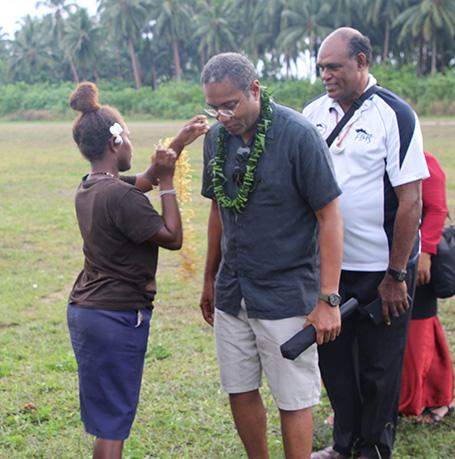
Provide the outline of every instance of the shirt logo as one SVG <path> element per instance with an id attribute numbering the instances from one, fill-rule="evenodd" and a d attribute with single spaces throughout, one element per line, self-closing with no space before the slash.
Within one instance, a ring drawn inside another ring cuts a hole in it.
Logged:
<path id="1" fill-rule="evenodd" d="M 324 135 L 327 129 L 327 126 L 323 123 L 318 123 L 317 122 L 316 127 L 319 131 L 322 134 L 320 135 Z"/>
<path id="2" fill-rule="evenodd" d="M 364 129 L 360 128 L 355 130 L 356 134 L 355 141 L 360 141 L 366 143 L 366 144 L 370 144 L 372 140 L 373 135 L 372 134 L 365 131 Z"/>

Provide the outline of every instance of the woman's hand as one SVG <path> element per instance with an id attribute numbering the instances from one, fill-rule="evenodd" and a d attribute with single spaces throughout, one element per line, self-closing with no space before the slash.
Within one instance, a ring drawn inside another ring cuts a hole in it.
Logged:
<path id="1" fill-rule="evenodd" d="M 424 285 L 429 283 L 431 279 L 431 254 L 426 252 L 422 252 L 420 256 L 418 261 L 417 280 L 416 282 L 418 286 Z"/>
<path id="2" fill-rule="evenodd" d="M 169 148 L 167 149 L 159 145 L 157 148 L 155 153 L 152 158 L 152 164 L 156 181 L 162 185 L 166 182 L 170 182 L 172 185 L 172 180 L 175 170 L 175 166 L 177 158 L 177 155 L 173 149 Z"/>
<path id="3" fill-rule="evenodd" d="M 171 143 L 170 147 L 176 151 L 178 156 L 180 154 L 184 147 L 190 144 L 200 136 L 208 131 L 209 127 L 208 121 L 206 115 L 197 115 L 184 125 L 179 131 Z"/>
<path id="4" fill-rule="evenodd" d="M 206 115 L 198 115 L 185 124 L 179 131 L 168 147 L 173 150 L 177 160 L 184 147 L 192 142 L 201 135 L 206 133 L 209 127 Z M 159 171 L 155 170 L 156 152 L 151 158 L 151 165 L 144 173 L 136 175 L 136 181 L 135 186 L 144 192 L 149 191 L 159 184 Z"/>

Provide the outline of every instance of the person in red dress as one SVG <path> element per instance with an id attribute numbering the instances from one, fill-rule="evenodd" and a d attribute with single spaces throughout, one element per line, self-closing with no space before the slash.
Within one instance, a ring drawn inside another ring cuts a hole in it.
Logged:
<path id="1" fill-rule="evenodd" d="M 437 316 L 437 298 L 431 287 L 431 256 L 437 253 L 437 245 L 440 240 L 448 211 L 445 192 L 445 175 L 437 159 L 425 150 L 425 156 L 431 176 L 422 183 L 423 208 L 421 230 L 421 253 L 418 265 L 417 284 L 411 321 L 405 351 L 399 409 L 400 414 L 404 416 L 417 416 L 417 420 L 424 423 L 437 423 L 453 410 L 454 373 L 448 347 L 441 324 Z"/>

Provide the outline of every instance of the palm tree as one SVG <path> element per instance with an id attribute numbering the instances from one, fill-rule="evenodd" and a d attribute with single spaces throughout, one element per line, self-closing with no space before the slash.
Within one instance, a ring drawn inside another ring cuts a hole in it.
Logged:
<path id="1" fill-rule="evenodd" d="M 28 15 L 21 19 L 21 28 L 15 32 L 14 39 L 11 43 L 11 52 L 9 69 L 14 79 L 31 83 L 39 80 L 42 71 L 49 69 L 51 62 L 51 54 L 49 48 L 49 43 L 43 27 L 43 22 Z"/>
<path id="2" fill-rule="evenodd" d="M 455 34 L 455 0 L 421 0 L 417 3 L 413 4 L 403 11 L 394 21 L 393 26 L 402 26 L 399 39 L 402 43 L 409 35 L 431 44 L 431 75 L 436 73 L 437 58 L 438 38 L 446 30 L 452 38 Z M 422 47 L 420 47 L 418 68 L 418 72 L 422 73 Z"/>
<path id="3" fill-rule="evenodd" d="M 288 8 L 282 14 L 284 26 L 277 40 L 280 44 L 282 49 L 288 49 L 294 45 L 297 46 L 298 52 L 306 49 L 309 51 L 311 60 L 315 62 L 319 42 L 321 37 L 330 32 L 331 28 L 327 26 L 327 16 L 330 10 L 329 4 L 321 4 L 320 0 L 308 0 L 304 2 L 297 0 L 290 0 Z M 310 73 L 312 72 L 310 63 Z"/>
<path id="4" fill-rule="evenodd" d="M 371 1 L 367 0 L 365 3 L 368 8 L 367 21 L 373 25 L 384 27 L 384 32 L 383 30 L 384 37 L 382 51 L 382 63 L 386 64 L 388 59 L 391 28 L 393 22 L 407 2 L 407 0 L 375 0 Z"/>
<path id="5" fill-rule="evenodd" d="M 71 12 L 73 8 L 77 8 L 77 3 L 73 2 L 68 2 L 68 0 L 39 0 L 36 4 L 36 8 L 44 7 L 49 9 L 53 12 L 50 13 L 53 19 L 53 31 L 57 40 L 61 40 L 63 36 L 63 27 L 64 17 Z"/>
<path id="6" fill-rule="evenodd" d="M 142 85 L 140 68 L 136 50 L 144 28 L 146 24 L 148 2 L 145 0 L 99 0 L 98 10 L 104 23 L 111 31 L 110 35 L 116 38 L 119 44 L 126 43 L 130 58 L 133 75 L 136 88 L 140 88 Z"/>
<path id="7" fill-rule="evenodd" d="M 191 1 L 183 3 L 179 0 L 151 0 L 151 8 L 154 13 L 152 18 L 157 21 L 154 26 L 155 35 L 163 36 L 167 41 L 172 49 L 175 77 L 179 81 L 182 77 L 182 68 L 180 56 L 179 39 L 187 39 L 191 35 L 188 33 L 193 14 Z"/>
<path id="8" fill-rule="evenodd" d="M 8 54 L 7 45 L 8 41 L 7 39 L 7 35 L 3 30 L 1 26 L 0 27 L 0 83 L 3 83 L 6 76 L 7 68 L 7 62 Z"/>
<path id="9" fill-rule="evenodd" d="M 74 8 L 78 8 L 76 3 L 72 2 L 68 2 L 68 0 L 41 0 L 36 3 L 36 8 L 44 7 L 50 9 L 52 12 L 45 16 L 51 19 L 52 23 L 52 32 L 54 36 L 54 48 L 61 49 L 64 32 L 64 22 L 65 18 Z M 74 81 L 79 83 L 79 76 L 74 61 L 70 55 L 65 55 L 66 58 L 70 66 Z"/>
<path id="10" fill-rule="evenodd" d="M 4 50 L 6 41 L 7 39 L 8 34 L 7 33 L 3 31 L 3 27 L 0 26 L 0 50 Z"/>
<path id="11" fill-rule="evenodd" d="M 337 28 L 343 26 L 353 26 L 354 20 L 359 8 L 360 4 L 359 0 L 326 0 L 321 2 L 321 6 L 324 4 L 330 8 L 330 12 L 329 17 L 333 18 L 331 20 L 333 27 Z"/>
<path id="12" fill-rule="evenodd" d="M 90 69 L 97 80 L 99 77 L 96 64 L 99 56 L 100 43 L 99 28 L 90 17 L 86 9 L 80 8 L 74 13 L 70 14 L 64 25 L 64 33 L 62 43 L 62 47 L 67 55 L 71 57 L 71 62 L 73 62 L 86 71 Z M 77 75 L 77 68 L 74 69 Z"/>
<path id="13" fill-rule="evenodd" d="M 238 45 L 235 39 L 232 27 L 233 23 L 229 20 L 233 12 L 229 3 L 222 0 L 199 0 L 195 18 L 195 37 L 199 38 L 199 45 L 198 49 L 201 56 L 201 63 L 204 63 L 206 59 L 220 52 L 230 50 L 230 51 L 238 49 Z"/>
<path id="14" fill-rule="evenodd" d="M 153 90 L 157 90 L 160 77 L 164 78 L 169 77 L 171 78 L 173 73 L 172 64 L 172 58 L 168 52 L 168 46 L 166 42 L 158 37 L 154 37 L 150 34 L 144 38 L 143 42 L 138 54 L 143 71 L 143 75 L 147 75 L 147 80 L 150 84 Z"/>
<path id="15" fill-rule="evenodd" d="M 252 30 L 252 34 L 250 34 L 251 24 L 246 28 L 248 35 L 243 39 L 249 47 L 255 49 L 257 57 L 260 58 L 264 66 L 262 72 L 264 76 L 275 76 L 281 68 L 280 58 L 282 53 L 278 48 L 277 38 L 282 28 L 282 11 L 287 9 L 288 0 L 270 0 L 266 2 L 259 2 L 254 11 Z"/>
<path id="16" fill-rule="evenodd" d="M 266 15 L 266 11 L 272 8 L 277 1 L 282 2 L 282 0 L 269 0 L 266 2 L 259 2 L 256 0 L 227 0 L 226 5 L 229 9 L 225 18 L 228 22 L 228 25 L 234 36 L 234 40 L 249 57 L 252 61 L 259 56 L 259 49 L 265 33 L 270 32 L 271 24 L 267 21 L 264 28 L 264 19 Z"/>

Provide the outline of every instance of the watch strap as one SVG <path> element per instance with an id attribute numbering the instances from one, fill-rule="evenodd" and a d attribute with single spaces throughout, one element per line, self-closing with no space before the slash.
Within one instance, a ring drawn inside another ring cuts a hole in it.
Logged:
<path id="1" fill-rule="evenodd" d="M 336 307 L 340 305 L 341 301 L 341 296 L 337 293 L 326 294 L 320 293 L 319 295 L 319 299 L 327 303 L 332 307 Z"/>
<path id="2" fill-rule="evenodd" d="M 388 267 L 387 269 L 387 273 L 396 281 L 399 282 L 404 282 L 406 278 L 407 272 L 406 270 L 396 270 L 390 267 Z"/>

